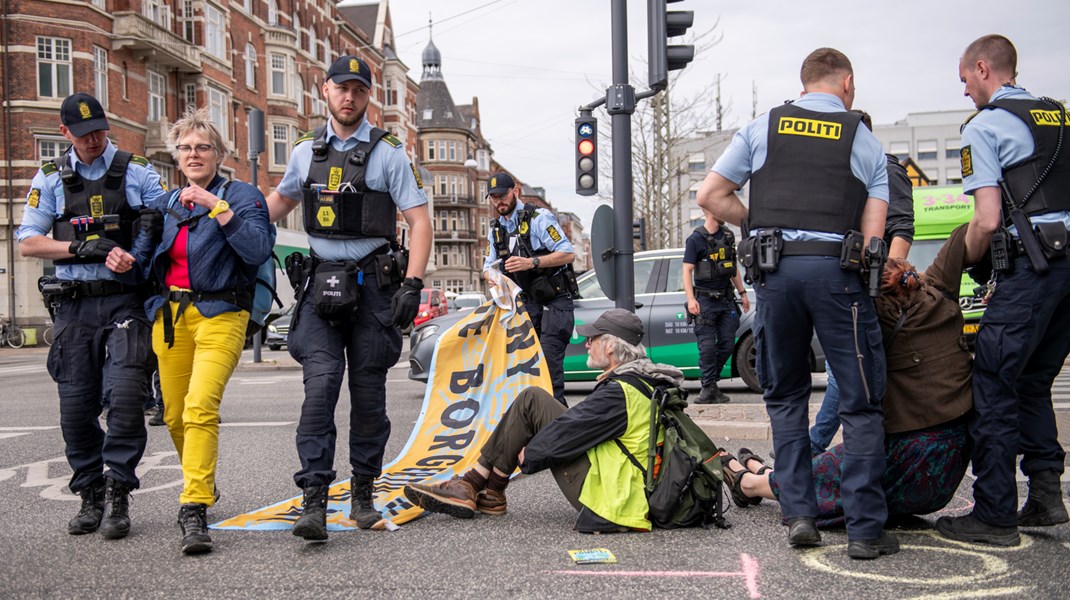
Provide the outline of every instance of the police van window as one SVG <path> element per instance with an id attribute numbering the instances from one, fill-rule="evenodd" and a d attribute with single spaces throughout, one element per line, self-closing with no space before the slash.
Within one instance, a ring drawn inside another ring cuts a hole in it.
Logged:
<path id="1" fill-rule="evenodd" d="M 636 260 L 634 266 L 634 285 L 635 295 L 647 293 L 648 285 L 656 259 Z M 579 278 L 578 285 L 580 297 L 584 299 L 607 298 L 599 285 L 595 271 L 593 269 Z"/>

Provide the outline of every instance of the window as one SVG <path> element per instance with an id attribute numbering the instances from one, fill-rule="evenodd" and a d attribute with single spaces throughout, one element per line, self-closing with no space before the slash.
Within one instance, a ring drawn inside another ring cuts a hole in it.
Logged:
<path id="1" fill-rule="evenodd" d="M 438 211 L 439 225 L 438 229 L 441 231 L 447 231 L 448 211 L 441 210 Z"/>
<path id="2" fill-rule="evenodd" d="M 909 142 L 890 142 L 889 153 L 897 157 L 901 162 L 910 156 L 910 146 Z"/>
<path id="3" fill-rule="evenodd" d="M 126 100 L 129 98 L 128 93 L 128 69 L 127 65 L 125 61 L 122 62 L 121 81 L 121 89 L 124 100 Z"/>
<path id="4" fill-rule="evenodd" d="M 225 33 L 225 17 L 221 10 L 210 4 L 205 4 L 205 48 L 208 53 L 221 60 L 227 61 Z"/>
<path id="5" fill-rule="evenodd" d="M 268 10 L 268 16 L 267 20 L 269 26 L 278 26 L 278 7 L 277 0 L 267 0 Z"/>
<path id="6" fill-rule="evenodd" d="M 450 224 L 449 230 L 456 232 L 458 229 L 458 216 L 456 211 L 450 211 L 449 226 Z"/>
<path id="7" fill-rule="evenodd" d="M 447 152 L 446 147 L 447 149 L 447 142 L 440 140 L 438 143 L 438 148 L 439 160 L 446 160 Z"/>
<path id="8" fill-rule="evenodd" d="M 44 137 L 36 139 L 37 161 L 42 162 L 58 158 L 63 154 L 68 144 L 67 139 L 60 137 Z"/>
<path id="9" fill-rule="evenodd" d="M 478 165 L 478 169 L 482 171 L 489 171 L 490 167 L 489 160 L 489 153 L 486 149 L 481 149 L 476 151 L 476 157 Z"/>
<path id="10" fill-rule="evenodd" d="M 940 168 L 933 168 L 928 170 L 927 175 L 929 179 L 933 185 L 940 185 Z"/>
<path id="11" fill-rule="evenodd" d="M 423 114 L 422 119 L 426 121 L 430 121 L 433 117 L 433 109 L 428 108 L 423 110 Z"/>
<path id="12" fill-rule="evenodd" d="M 697 201 L 697 191 L 695 190 L 689 190 L 688 195 L 689 201 L 693 201 L 691 202 Z"/>
<path id="13" fill-rule="evenodd" d="M 160 121 L 166 119 L 167 115 L 166 104 L 166 81 L 162 75 L 151 70 L 147 71 L 148 87 L 148 121 Z"/>
<path id="14" fill-rule="evenodd" d="M 487 216 L 480 216 L 480 227 L 479 234 L 481 238 L 485 238 L 487 236 L 488 226 Z"/>
<path id="15" fill-rule="evenodd" d="M 37 37 L 38 95 L 41 97 L 64 98 L 70 95 L 72 87 L 71 40 L 62 38 Z"/>
<path id="16" fill-rule="evenodd" d="M 457 143 L 454 141 L 449 141 L 449 161 L 457 161 Z"/>
<path id="17" fill-rule="evenodd" d="M 444 176 L 442 177 L 435 177 L 439 184 L 439 192 L 440 196 L 446 196 L 448 192 L 447 190 L 448 182 L 448 178 Z"/>
<path id="18" fill-rule="evenodd" d="M 302 34 L 301 21 L 299 17 L 295 11 L 292 17 L 293 30 L 296 34 L 296 45 L 299 49 L 301 46 L 302 38 Z"/>
<path id="19" fill-rule="evenodd" d="M 287 56 L 287 67 L 290 77 L 290 87 L 288 97 L 295 101 L 300 101 L 302 97 L 302 91 L 301 78 L 297 71 L 296 61 L 293 56 Z M 298 108 L 299 112 L 304 113 L 303 105 L 299 104 Z"/>
<path id="20" fill-rule="evenodd" d="M 281 96 L 286 96 L 286 55 L 279 53 L 270 53 L 270 66 L 271 86 L 270 91 L 272 95 Z"/>
<path id="21" fill-rule="evenodd" d="M 960 159 L 961 139 L 948 139 L 945 143 L 945 159 Z"/>
<path id="22" fill-rule="evenodd" d="M 272 124 L 272 165 L 280 167 L 285 167 L 288 161 L 289 155 L 290 142 L 289 133 L 290 129 L 287 125 L 281 124 Z"/>
<path id="23" fill-rule="evenodd" d="M 704 154 L 698 153 L 690 156 L 688 162 L 688 171 L 704 171 L 706 167 L 705 164 L 705 158 Z"/>
<path id="24" fill-rule="evenodd" d="M 394 80 L 391 78 L 387 78 L 385 82 L 385 88 L 384 101 L 386 106 L 392 106 L 397 104 L 397 93 L 394 87 Z"/>
<path id="25" fill-rule="evenodd" d="M 106 10 L 106 5 L 105 0 L 92 0 L 92 4 L 98 8 L 103 9 L 101 10 Z"/>
<path id="26" fill-rule="evenodd" d="M 324 52 L 323 61 L 325 66 L 329 66 L 333 61 L 332 52 L 332 48 L 331 43 L 329 37 L 323 40 Z"/>
<path id="27" fill-rule="evenodd" d="M 95 97 L 99 100 L 104 108 L 108 108 L 108 65 L 107 50 L 101 47 L 93 45 L 93 52 L 94 92 Z"/>
<path id="28" fill-rule="evenodd" d="M 165 0 L 143 0 L 142 5 L 142 15 L 163 29 L 170 30 L 171 26 L 171 11 L 170 7 Z"/>
<path id="29" fill-rule="evenodd" d="M 918 142 L 917 156 L 918 160 L 935 160 L 937 157 L 937 140 L 924 140 Z"/>
<path id="30" fill-rule="evenodd" d="M 257 55 L 255 47 L 251 44 L 247 44 L 245 51 L 245 83 L 248 88 L 256 90 L 256 79 Z"/>
<path id="31" fill-rule="evenodd" d="M 479 186 L 479 190 L 480 202 L 484 204 L 488 204 L 487 193 L 487 182 L 480 182 Z"/>
<path id="32" fill-rule="evenodd" d="M 186 110 L 197 108 L 196 91 L 196 83 L 186 83 L 184 87 L 184 100 Z"/>
<path id="33" fill-rule="evenodd" d="M 152 161 L 151 164 L 154 170 L 159 174 L 161 181 L 168 190 L 172 189 L 175 185 L 174 174 L 174 169 L 172 165 L 156 161 Z"/>
<path id="34" fill-rule="evenodd" d="M 455 200 L 458 195 L 460 191 L 457 176 L 450 176 L 450 194 Z M 453 228 L 456 229 L 456 227 Z"/>
<path id="35" fill-rule="evenodd" d="M 243 8 L 245 12 L 249 14 L 253 14 L 253 0 L 243 0 Z"/>
<path id="36" fill-rule="evenodd" d="M 229 140 L 229 121 L 227 113 L 228 103 L 227 95 L 224 91 L 208 86 L 207 91 L 209 112 L 211 121 L 216 127 L 224 140 Z"/>
<path id="37" fill-rule="evenodd" d="M 312 100 L 312 115 L 326 115 L 328 111 L 326 103 L 322 98 L 320 93 L 319 86 L 313 85 L 309 87 Z"/>
<path id="38" fill-rule="evenodd" d="M 316 31 L 311 24 L 308 31 L 308 51 L 311 56 L 314 60 L 318 60 L 318 56 L 317 52 L 318 46 Z"/>
<path id="39" fill-rule="evenodd" d="M 182 34 L 185 40 L 191 43 L 195 43 L 195 30 L 194 9 L 193 0 L 182 0 L 181 5 Z"/>
<path id="40" fill-rule="evenodd" d="M 432 161 L 435 160 L 435 142 L 429 140 L 426 144 L 426 160 Z"/>

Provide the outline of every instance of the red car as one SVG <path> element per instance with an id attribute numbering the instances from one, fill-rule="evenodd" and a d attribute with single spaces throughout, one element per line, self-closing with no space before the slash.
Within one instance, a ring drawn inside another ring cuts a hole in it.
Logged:
<path id="1" fill-rule="evenodd" d="M 413 325 L 415 327 L 433 318 L 447 314 L 448 310 L 446 297 L 443 291 L 435 289 L 423 289 L 421 293 L 420 305 L 417 315 L 414 320 Z"/>

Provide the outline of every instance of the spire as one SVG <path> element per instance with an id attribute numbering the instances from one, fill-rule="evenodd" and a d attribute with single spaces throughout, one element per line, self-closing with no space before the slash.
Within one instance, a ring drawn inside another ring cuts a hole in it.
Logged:
<path id="1" fill-rule="evenodd" d="M 429 12 L 428 30 L 429 28 L 429 41 L 422 54 L 422 61 L 423 71 L 421 80 L 442 79 L 441 66 L 441 53 L 433 43 L 432 34 L 433 23 Z"/>

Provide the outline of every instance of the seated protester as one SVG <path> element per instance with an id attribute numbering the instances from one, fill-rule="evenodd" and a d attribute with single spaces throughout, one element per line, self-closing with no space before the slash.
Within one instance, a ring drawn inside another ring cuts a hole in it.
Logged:
<path id="1" fill-rule="evenodd" d="M 575 530 L 585 533 L 651 530 L 642 473 L 632 465 L 617 443 L 617 439 L 635 456 L 646 457 L 649 443 L 650 393 L 646 385 L 681 385 L 684 376 L 674 367 L 650 362 L 642 345 L 643 327 L 639 317 L 624 309 L 611 309 L 590 324 L 576 326 L 577 333 L 587 337 L 588 367 L 604 370 L 594 390 L 583 402 L 567 409 L 543 388 L 529 387 L 516 398 L 481 451 L 477 466 L 458 478 L 439 484 L 412 484 L 403 489 L 408 500 L 430 512 L 439 512 L 462 518 L 472 518 L 476 512 L 498 516 L 506 512 L 505 489 L 516 466 L 529 475 L 550 468 L 565 497 L 580 512 Z"/>
<path id="2" fill-rule="evenodd" d="M 933 263 L 920 277 L 904 259 L 890 259 L 883 270 L 881 294 L 875 303 L 887 351 L 888 379 L 884 401 L 884 417 L 886 468 L 882 481 L 890 516 L 926 514 L 942 509 L 952 498 L 963 477 L 970 459 L 966 428 L 966 414 L 972 409 L 971 358 L 963 334 L 963 317 L 957 301 L 965 254 L 966 224 L 952 232 Z M 748 450 L 740 448 L 740 460 L 723 460 L 723 471 L 736 505 L 742 507 L 780 496 L 775 473 Z M 843 523 L 840 465 L 845 452 L 843 444 L 814 457 L 812 464 L 819 507 L 818 524 L 827 526 Z"/>

